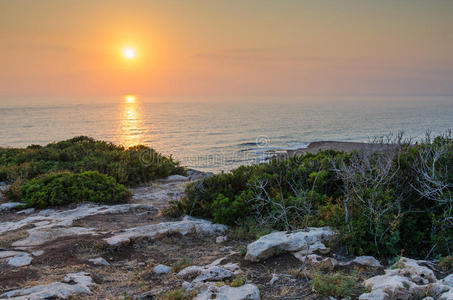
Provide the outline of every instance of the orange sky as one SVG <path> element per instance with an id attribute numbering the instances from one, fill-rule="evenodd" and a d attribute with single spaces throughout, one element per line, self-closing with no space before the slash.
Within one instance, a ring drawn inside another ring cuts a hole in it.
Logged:
<path id="1" fill-rule="evenodd" d="M 293 97 L 317 95 L 438 95 L 453 94 L 453 1 L 396 1 L 392 0 L 370 1 L 365 0 L 349 1 L 256 0 L 188 1 L 43 0 L 35 1 L 0 1 L 0 99 L 23 96 L 108 96 L 132 93 L 152 97 Z M 120 51 L 126 46 L 134 47 L 138 56 L 132 60 L 125 60 Z"/>

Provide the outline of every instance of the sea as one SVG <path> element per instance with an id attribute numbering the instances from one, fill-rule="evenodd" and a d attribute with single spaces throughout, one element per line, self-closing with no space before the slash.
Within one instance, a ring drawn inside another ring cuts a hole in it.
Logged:
<path id="1" fill-rule="evenodd" d="M 243 99 L 226 101 L 159 101 L 137 96 L 120 96 L 96 101 L 64 101 L 57 99 L 46 101 L 16 101 L 0 98 L 0 147 L 25 147 L 32 144 L 45 144 L 81 135 L 89 136 L 129 147 L 138 144 L 145 144 L 166 155 L 171 155 L 185 166 L 204 171 L 227 171 L 240 165 L 264 162 L 274 153 L 282 150 L 304 148 L 312 141 L 344 141 L 367 142 L 374 138 L 402 132 L 408 137 L 415 139 L 422 138 L 428 130 L 434 134 L 441 134 L 453 127 L 453 96 L 419 97 L 371 97 L 271 100 L 264 101 Z"/>

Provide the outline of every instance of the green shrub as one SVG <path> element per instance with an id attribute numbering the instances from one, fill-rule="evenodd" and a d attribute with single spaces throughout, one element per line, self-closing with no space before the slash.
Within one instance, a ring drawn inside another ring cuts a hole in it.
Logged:
<path id="1" fill-rule="evenodd" d="M 453 256 L 448 256 L 444 257 L 441 257 L 439 260 L 438 264 L 441 270 L 445 272 L 450 271 L 448 270 L 453 270 Z"/>
<path id="2" fill-rule="evenodd" d="M 65 172 L 46 174 L 27 182 L 20 186 L 20 198 L 25 207 L 45 208 L 51 206 L 65 205 L 72 203 L 91 202 L 109 204 L 114 204 L 127 202 L 132 194 L 122 185 L 117 183 L 114 178 L 95 171 L 88 171 L 77 174 Z"/>
<path id="3" fill-rule="evenodd" d="M 192 263 L 190 259 L 186 257 L 180 259 L 173 264 L 172 267 L 172 271 L 176 273 L 177 273 L 183 269 L 191 265 Z"/>
<path id="4" fill-rule="evenodd" d="M 274 160 L 268 163 L 240 167 L 227 173 L 221 173 L 188 185 L 185 198 L 172 205 L 180 212 L 235 226 L 232 236 L 245 237 L 263 229 L 286 230 L 304 228 L 308 226 L 333 226 L 340 234 L 340 241 L 347 249 L 349 254 L 378 256 L 384 258 L 394 257 L 404 250 L 405 255 L 424 258 L 453 255 L 453 226 L 451 222 L 453 206 L 453 140 L 448 135 L 416 144 L 399 144 L 381 152 L 359 152 L 345 153 L 331 150 L 305 154 L 284 160 Z M 248 226 L 250 222 L 255 222 L 255 228 Z"/>
<path id="5" fill-rule="evenodd" d="M 190 300 L 194 298 L 198 294 L 198 290 L 197 289 L 191 290 L 193 291 L 188 291 L 183 288 L 179 288 L 179 289 L 170 290 L 163 295 L 163 299 L 168 300 Z"/>
<path id="6" fill-rule="evenodd" d="M 14 148 L 0 148 L 0 181 L 14 182 L 17 178 L 30 179 L 42 174 L 61 171 L 70 171 L 77 173 L 88 171 L 97 171 L 115 178 L 119 183 L 132 186 L 174 174 L 185 174 L 185 169 L 170 157 L 164 156 L 152 149 L 142 145 L 126 148 L 102 141 L 95 140 L 89 137 L 79 136 L 71 139 L 42 146 L 33 145 L 24 149 Z"/>
<path id="7" fill-rule="evenodd" d="M 357 275 L 346 275 L 339 272 L 334 273 L 330 274 L 323 274 L 318 272 L 314 274 L 310 283 L 313 289 L 318 293 L 323 296 L 332 296 L 336 298 L 356 299 L 358 296 L 364 292 L 364 288 L 361 285 L 360 281 Z"/>

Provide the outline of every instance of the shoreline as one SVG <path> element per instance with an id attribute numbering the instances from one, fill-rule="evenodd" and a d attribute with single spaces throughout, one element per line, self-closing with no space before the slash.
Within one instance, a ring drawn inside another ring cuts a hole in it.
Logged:
<path id="1" fill-rule="evenodd" d="M 323 150 L 334 150 L 338 151 L 351 152 L 355 150 L 360 151 L 383 151 L 389 149 L 391 146 L 391 144 L 378 143 L 356 142 L 327 141 L 317 141 L 313 142 L 310 142 L 306 148 L 290 149 L 283 149 L 275 151 L 275 154 L 269 159 L 282 159 L 286 157 L 291 157 L 295 155 L 299 155 L 307 153 L 316 153 Z"/>

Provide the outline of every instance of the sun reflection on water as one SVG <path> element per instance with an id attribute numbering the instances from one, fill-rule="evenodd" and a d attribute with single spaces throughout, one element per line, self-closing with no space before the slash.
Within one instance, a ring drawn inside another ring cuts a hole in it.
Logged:
<path id="1" fill-rule="evenodd" d="M 120 142 L 123 146 L 128 147 L 139 144 L 143 144 L 143 137 L 145 131 L 141 111 L 140 104 L 137 100 L 137 97 L 133 95 L 125 95 L 121 110 L 120 138 Z"/>

